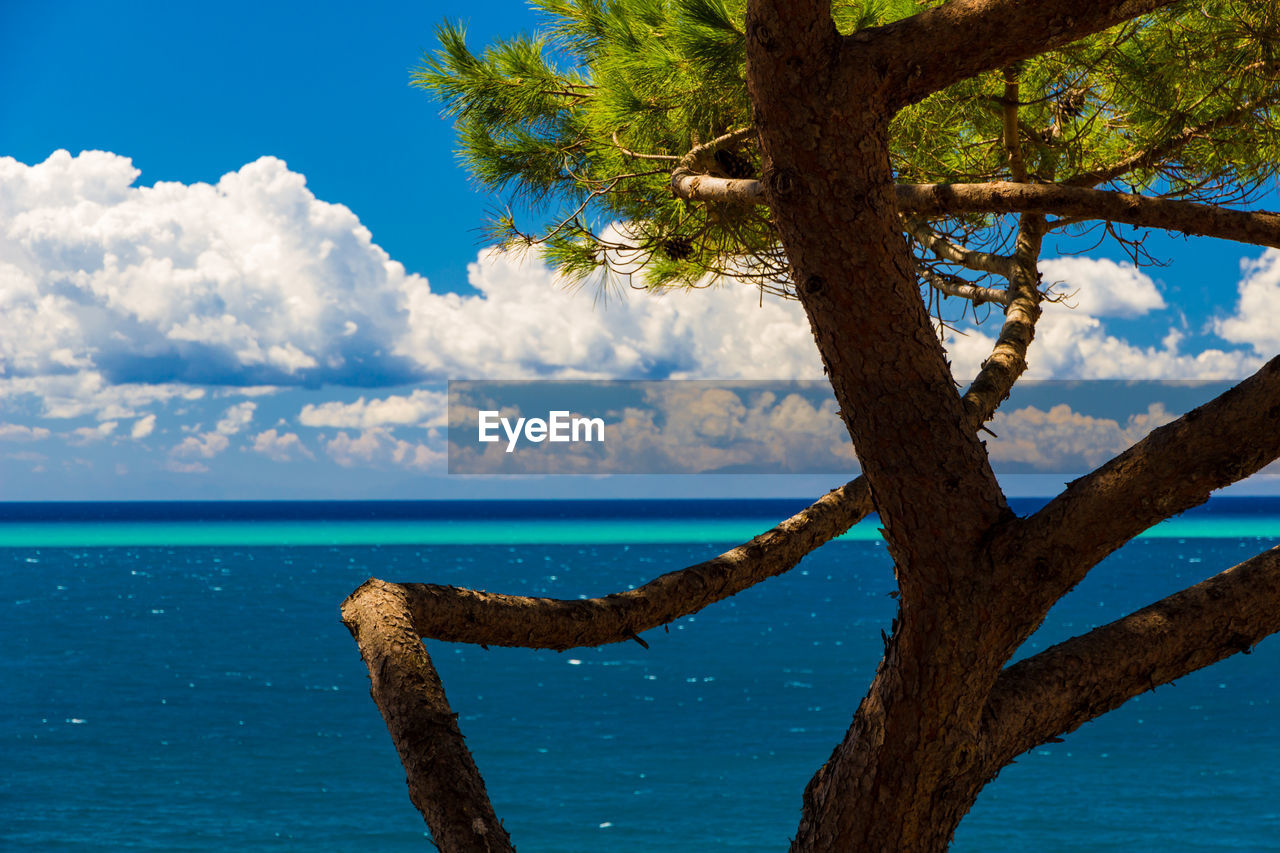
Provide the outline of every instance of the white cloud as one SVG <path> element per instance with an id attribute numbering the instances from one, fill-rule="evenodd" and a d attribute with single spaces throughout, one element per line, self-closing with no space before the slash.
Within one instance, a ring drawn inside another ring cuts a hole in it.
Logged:
<path id="1" fill-rule="evenodd" d="M 1045 285 L 1060 283 L 1054 290 L 1065 295 L 1070 294 L 1068 301 L 1080 312 L 1095 317 L 1112 316 L 1133 318 L 1167 306 L 1151 278 L 1130 263 L 1118 263 L 1106 258 L 1059 257 L 1042 261 L 1039 266 Z"/>
<path id="2" fill-rule="evenodd" d="M 17 442 L 29 442 L 42 440 L 48 438 L 51 434 L 49 429 L 41 427 L 30 427 L 22 425 L 7 423 L 0 423 L 0 441 Z"/>
<path id="3" fill-rule="evenodd" d="M 260 433 L 254 437 L 253 450 L 279 462 L 290 461 L 304 457 L 312 460 L 315 456 L 301 442 L 296 433 L 280 433 L 274 428 Z"/>
<path id="4" fill-rule="evenodd" d="M 1269 357 L 1280 351 L 1280 251 L 1269 249 L 1256 259 L 1242 261 L 1243 278 L 1239 286 L 1239 300 L 1234 314 L 1215 323 L 1215 332 L 1228 341 L 1251 345 L 1260 356 Z"/>
<path id="5" fill-rule="evenodd" d="M 68 444 L 80 446 L 104 440 L 113 434 L 118 425 L 118 421 L 105 421 L 94 427 L 81 427 L 70 432 L 67 437 Z"/>
<path id="6" fill-rule="evenodd" d="M 131 438 L 138 440 L 148 437 L 154 430 L 156 421 L 156 414 L 149 414 L 135 421 L 131 431 Z"/>
<path id="7" fill-rule="evenodd" d="M 998 412 L 990 423 L 990 429 L 999 437 L 986 442 L 993 464 L 1024 463 L 1041 470 L 1066 472 L 1092 469 L 1145 437 L 1150 431 L 1171 421 L 1176 417 L 1157 401 L 1144 412 L 1130 415 L 1123 425 L 1114 419 L 1095 417 L 1078 413 L 1066 404 L 1054 405 L 1047 411 L 1031 406 L 1008 412 Z"/>
<path id="8" fill-rule="evenodd" d="M 1045 283 L 1063 282 L 1056 292 L 1072 295 L 1064 302 L 1046 302 L 1028 356 L 1027 379 L 1232 379 L 1251 375 L 1264 360 L 1250 350 L 1209 348 L 1194 354 L 1181 351 L 1186 335 L 1179 327 L 1167 326 L 1159 345 L 1139 346 L 1109 332 L 1103 317 L 1133 318 L 1167 307 L 1153 280 L 1129 264 L 1119 264 L 1106 259 L 1067 257 L 1044 260 L 1040 265 Z M 965 328 L 966 335 L 950 334 L 945 343 L 956 377 L 973 378 L 992 349 L 1001 319 L 997 314 L 990 319 L 991 329 Z M 1280 313 L 1280 285 L 1276 288 L 1275 307 L 1259 307 L 1256 312 L 1255 335 Z M 1258 289 L 1255 276 L 1241 284 L 1242 297 Z M 1246 342 L 1248 335 L 1232 338 L 1220 332 L 1231 341 Z"/>
<path id="9" fill-rule="evenodd" d="M 0 405 L 15 403 L 19 398 L 29 397 L 38 400 L 44 417 L 55 419 L 72 419 L 91 415 L 100 420 L 125 419 L 141 416 L 142 410 L 160 403 L 183 400 L 192 401 L 202 399 L 207 392 L 201 388 L 171 383 L 149 384 L 139 383 L 113 384 L 97 370 L 78 373 L 36 377 L 27 376 L 10 378 L 0 377 Z M 0 337 L 6 332 L 0 325 Z"/>
<path id="10" fill-rule="evenodd" d="M 236 435 L 251 422 L 257 404 L 251 401 L 244 401 L 226 409 L 222 417 L 217 423 L 215 429 L 217 433 L 227 436 Z"/>
<path id="11" fill-rule="evenodd" d="M 0 407 L 22 396 L 39 397 L 45 417 L 132 421 L 135 438 L 157 405 L 200 396 L 212 387 L 247 396 L 321 383 L 373 388 L 454 378 L 822 378 L 822 369 L 804 313 L 797 303 L 765 298 L 746 285 L 719 286 L 658 296 L 632 291 L 598 306 L 590 290 L 571 291 L 537 260 L 487 252 L 468 268 L 475 295 L 439 293 L 387 255 L 348 207 L 315 199 L 302 176 L 278 159 L 264 156 L 213 183 L 136 185 L 141 174 L 126 157 L 104 152 L 58 153 L 32 167 L 0 157 L 0 398 Z M 1048 304 L 1029 358 L 1032 378 L 1212 378 L 1246 376 L 1280 343 L 1280 253 L 1268 252 L 1246 268 L 1237 312 L 1214 327 L 1225 340 L 1254 348 L 1184 353 L 1182 333 L 1172 328 L 1157 346 L 1137 346 L 1107 330 L 1104 319 L 1147 316 L 1166 307 L 1156 282 L 1134 267 L 1105 260 L 1058 258 L 1043 262 L 1045 281 L 1062 280 L 1077 308 Z M 401 438 L 370 431 L 405 425 L 440 426 L 444 415 L 433 391 L 306 406 L 298 416 L 303 425 L 355 431 L 341 458 L 360 459 L 360 441 L 378 444 L 392 464 L 407 464 L 390 457 Z M 999 318 L 992 325 L 947 343 L 958 376 L 972 376 L 991 349 Z M 252 403 L 239 403 L 222 416 L 214 432 L 236 435 L 252 423 Z"/>
<path id="12" fill-rule="evenodd" d="M 502 253 L 485 253 L 469 269 L 469 280 L 482 296 L 462 297 L 417 289 L 407 292 L 408 332 L 396 349 L 438 377 L 503 379 L 537 377 L 589 378 L 822 378 L 819 356 L 800 305 L 767 297 L 762 303 L 756 290 L 738 283 L 659 295 L 633 291 L 595 305 L 590 290 L 567 290 L 551 270 L 535 260 Z"/>
<path id="13" fill-rule="evenodd" d="M 343 431 L 326 443 L 325 450 L 340 466 L 353 467 L 359 464 L 369 464 L 378 456 L 389 451 L 388 448 L 394 446 L 394 439 L 387 428 L 373 428 L 364 431 L 354 438 Z"/>
<path id="14" fill-rule="evenodd" d="M 354 467 L 362 465 L 393 466 L 442 473 L 448 456 L 442 445 L 438 448 L 424 443 L 413 443 L 396 438 L 391 429 L 384 427 L 374 427 L 363 431 L 356 437 L 349 436 L 344 430 L 325 444 L 326 451 L 333 460 L 343 467 Z"/>
<path id="15" fill-rule="evenodd" d="M 418 389 L 408 396 L 391 395 L 385 398 L 366 400 L 363 396 L 353 403 L 347 404 L 335 401 L 319 404 L 306 404 L 298 415 L 298 422 L 305 426 L 362 429 L 391 425 L 416 425 L 426 427 L 441 427 L 446 425 L 448 400 L 447 393 Z"/>
<path id="16" fill-rule="evenodd" d="M 402 467 L 409 468 L 424 472 L 444 473 L 447 463 L 447 453 L 439 449 L 423 443 L 415 443 L 398 440 L 392 450 L 392 458 L 394 462 Z"/>
<path id="17" fill-rule="evenodd" d="M 568 291 L 541 262 L 488 253 L 469 270 L 478 295 L 439 294 L 386 255 L 348 207 L 318 200 L 282 161 L 266 156 L 222 177 L 216 184 L 133 186 L 140 173 L 125 156 L 89 151 L 74 158 L 62 150 L 34 167 L 0 158 L 0 304 L 12 332 L 0 332 L 0 367 L 10 377 L 44 377 L 73 372 L 101 373 L 110 384 L 293 385 L 321 382 L 373 386 L 461 377 L 607 376 L 820 377 L 820 366 L 800 306 L 768 299 L 761 308 L 757 292 L 746 286 L 716 287 L 658 297 L 635 293 L 596 307 L 590 293 Z"/>
<path id="18" fill-rule="evenodd" d="M 1170 328 L 1158 346 L 1137 346 L 1108 332 L 1100 320 L 1061 305 L 1047 305 L 1037 328 L 1036 338 L 1029 355 L 1028 379 L 1067 378 L 1090 379 L 1115 378 L 1150 379 L 1223 379 L 1242 378 L 1251 374 L 1261 366 L 1263 360 L 1249 351 L 1208 349 L 1194 355 L 1180 352 L 1182 334 Z"/>
<path id="19" fill-rule="evenodd" d="M 402 333 L 404 272 L 373 244 L 369 233 L 348 208 L 316 200 L 301 177 L 276 158 L 264 157 L 224 176 L 216 185 L 159 183 L 152 187 L 133 186 L 140 173 L 126 157 L 91 151 L 74 157 L 61 150 L 39 165 L 26 166 L 8 157 L 0 161 L 0 306 L 15 333 L 0 335 L 0 360 L 10 375 L 39 375 L 93 367 L 115 382 L 160 381 L 218 384 L 295 384 L 303 378 L 342 381 L 358 370 L 403 377 L 406 372 L 393 356 L 370 365 L 368 357 Z"/>
<path id="20" fill-rule="evenodd" d="M 229 445 L 229 440 L 226 435 L 218 432 L 209 432 L 196 436 L 188 436 L 178 445 L 171 449 L 170 453 L 172 457 L 179 459 L 201 458 L 210 459 L 225 451 Z"/>

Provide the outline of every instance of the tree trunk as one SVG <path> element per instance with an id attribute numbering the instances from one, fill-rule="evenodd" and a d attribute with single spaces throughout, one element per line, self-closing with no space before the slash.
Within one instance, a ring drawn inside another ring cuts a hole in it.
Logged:
<path id="1" fill-rule="evenodd" d="M 845 738 L 807 788 L 795 851 L 942 851 L 991 772 L 983 758 L 981 723 L 986 697 L 1015 644 L 1013 589 L 992 587 L 984 542 L 1010 515 L 983 448 L 970 428 L 938 339 L 919 293 L 912 260 L 899 223 L 888 144 L 890 114 L 875 65 L 849 56 L 822 3 L 778 9 L 755 3 L 748 21 L 748 79 L 766 163 L 764 187 L 792 267 L 792 272 L 850 436 L 871 486 L 898 577 L 902 603 L 880 669 Z"/>

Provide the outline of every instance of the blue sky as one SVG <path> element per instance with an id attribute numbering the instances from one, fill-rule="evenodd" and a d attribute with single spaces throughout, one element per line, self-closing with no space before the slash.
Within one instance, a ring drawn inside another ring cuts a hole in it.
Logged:
<path id="1" fill-rule="evenodd" d="M 225 3 L 214 6 L 143 2 L 50 4 L 13 0 L 0 16 L 0 311 L 0 499 L 239 498 L 816 494 L 836 483 L 827 478 L 465 479 L 443 475 L 443 381 L 452 378 L 821 378 L 817 357 L 797 305 L 760 300 L 746 287 L 593 304 L 590 293 L 567 293 L 536 260 L 479 256 L 478 229 L 493 200 L 478 192 L 455 160 L 452 128 L 407 78 L 443 19 L 463 19 L 475 44 L 537 24 L 523 3 Z M 1171 264 L 1137 272 L 1113 252 L 1055 259 L 1067 246 L 1048 246 L 1045 276 L 1076 292 L 1073 309 L 1050 305 L 1031 362 L 1036 378 L 1241 378 L 1280 348 L 1280 254 L 1232 244 L 1154 235 L 1148 245 Z M 994 320 L 949 343 L 958 373 L 973 371 L 998 329 Z"/>

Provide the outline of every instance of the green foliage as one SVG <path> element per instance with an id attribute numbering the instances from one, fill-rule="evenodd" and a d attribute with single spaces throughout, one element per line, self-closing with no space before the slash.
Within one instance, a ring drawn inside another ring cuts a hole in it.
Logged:
<path id="1" fill-rule="evenodd" d="M 437 97 L 457 123 L 461 157 L 480 184 L 544 226 L 526 234 L 510 212 L 494 218 L 491 234 L 505 246 L 534 246 L 569 278 L 585 278 L 602 267 L 635 274 L 648 286 L 696 285 L 725 272 L 785 291 L 787 268 L 766 208 L 745 205 L 691 204 L 672 197 L 669 172 L 690 148 L 750 124 L 751 108 L 745 82 L 744 0 L 534 0 L 549 22 L 543 33 L 497 42 L 476 55 L 457 24 L 439 28 L 440 48 L 414 73 L 414 84 Z M 1280 156 L 1276 103 L 1280 98 L 1280 16 L 1276 0 L 1212 0 L 1179 6 L 1027 61 L 1017 68 L 1019 143 L 1031 180 L 1113 184 L 1156 194 L 1216 202 L 1245 201 L 1276 177 Z M 1001 73 L 969 79 L 899 113 L 892 127 L 894 168 L 903 182 L 969 182 L 1010 178 L 1003 137 L 1006 81 Z M 914 0 L 836 0 L 833 17 L 843 33 L 914 15 L 924 5 Z M 998 244 L 1006 232 L 999 216 L 936 221 L 941 230 L 979 244 Z M 710 172 L 727 177 L 755 177 L 761 165 L 754 141 L 716 153 Z M 1098 173 L 1128 163 L 1118 174 Z"/>

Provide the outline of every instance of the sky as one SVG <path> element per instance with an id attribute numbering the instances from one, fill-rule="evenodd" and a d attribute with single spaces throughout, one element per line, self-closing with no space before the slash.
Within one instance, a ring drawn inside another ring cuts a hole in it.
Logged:
<path id="1" fill-rule="evenodd" d="M 463 20 L 474 46 L 538 25 L 521 2 L 222 3 L 215 6 L 142 2 L 51 4 L 9 0 L 0 14 L 0 326 L 0 500 L 749 496 L 814 496 L 844 480 L 830 475 L 731 476 L 462 477 L 445 474 L 446 382 L 451 379 L 822 379 L 819 359 L 798 304 L 764 298 L 745 285 L 658 296 L 630 293 L 601 305 L 589 290 L 565 290 L 539 261 L 486 251 L 478 232 L 496 200 L 478 190 L 457 162 L 452 128 L 431 99 L 407 83 L 442 20 Z M 1157 234 L 1147 244 L 1167 265 L 1136 270 L 1114 251 L 1068 256 L 1074 245 L 1047 245 L 1044 277 L 1073 295 L 1069 304 L 1048 305 L 1030 361 L 1035 379 L 1232 379 L 1247 376 L 1280 348 L 1280 252 Z M 947 342 L 957 376 L 972 375 L 999 329 L 996 316 Z M 1009 411 L 1044 431 L 1096 422 L 1075 407 Z M 1062 478 L 1012 480 L 1011 492 L 1047 494 Z M 1107 436 L 1127 435 L 1136 412 L 1105 425 Z M 1246 486 L 1274 493 L 1275 479 Z"/>

